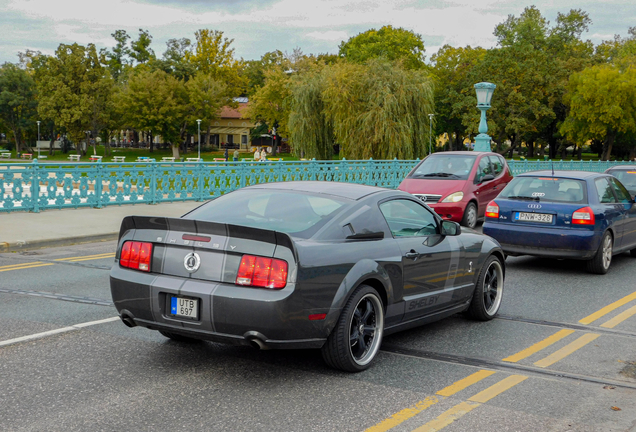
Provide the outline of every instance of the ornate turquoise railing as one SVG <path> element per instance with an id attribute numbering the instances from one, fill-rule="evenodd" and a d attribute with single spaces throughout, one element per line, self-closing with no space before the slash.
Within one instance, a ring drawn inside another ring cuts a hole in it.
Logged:
<path id="1" fill-rule="evenodd" d="M 270 182 L 315 180 L 356 183 L 391 188 L 396 188 L 409 171 L 416 165 L 417 160 L 320 161 L 268 162 L 180 162 L 173 163 L 155 162 L 121 163 L 41 163 L 36 160 L 27 164 L 0 163 L 0 212 L 21 211 L 37 212 L 48 209 L 91 207 L 100 208 L 104 206 L 141 203 L 152 204 L 186 200 L 204 201 L 246 186 Z M 626 162 L 578 161 L 508 161 L 514 174 L 543 169 L 592 171 L 601 172 L 609 167 Z"/>
<path id="2" fill-rule="evenodd" d="M 0 164 L 0 212 L 21 211 L 37 212 L 48 209 L 91 207 L 100 208 L 104 206 L 141 203 L 152 204 L 187 200 L 204 201 L 243 187 L 261 183 L 310 180 L 343 182 L 373 185 L 394 189 L 418 161 L 373 161 L 351 161 L 243 162 L 178 162 L 174 163 L 154 162 L 120 163 L 41 163 L 35 160 L 27 164 Z"/>

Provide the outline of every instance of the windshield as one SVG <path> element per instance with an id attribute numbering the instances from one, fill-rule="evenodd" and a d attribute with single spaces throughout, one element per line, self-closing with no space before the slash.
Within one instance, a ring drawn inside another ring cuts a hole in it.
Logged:
<path id="1" fill-rule="evenodd" d="M 349 201 L 331 196 L 315 195 L 293 191 L 287 191 L 263 189 L 240 190 L 224 195 L 189 213 L 184 218 L 252 227 L 283 232 L 301 238 L 309 238 L 330 220 Z"/>
<path id="2" fill-rule="evenodd" d="M 634 169 L 624 170 L 611 170 L 607 172 L 615 177 L 627 188 L 631 195 L 636 194 L 636 166 Z"/>
<path id="3" fill-rule="evenodd" d="M 420 179 L 432 178 L 439 179 L 464 180 L 468 179 L 469 175 L 476 160 L 476 156 L 470 155 L 455 155 L 439 153 L 427 157 L 416 169 L 409 177 Z"/>
<path id="4" fill-rule="evenodd" d="M 583 203 L 587 203 L 586 185 L 584 181 L 564 178 L 542 177 L 516 177 L 508 184 L 497 198 L 502 198 L 514 200 L 546 202 Z"/>

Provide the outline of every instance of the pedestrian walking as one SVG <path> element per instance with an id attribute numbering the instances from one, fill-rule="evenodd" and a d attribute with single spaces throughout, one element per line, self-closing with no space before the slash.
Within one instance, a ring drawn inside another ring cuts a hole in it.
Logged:
<path id="1" fill-rule="evenodd" d="M 236 149 L 235 150 L 233 153 L 233 161 L 238 161 L 239 159 L 239 151 L 240 150 Z"/>
<path id="2" fill-rule="evenodd" d="M 224 158 L 227 163 L 229 157 L 228 150 L 227 145 L 224 151 Z"/>

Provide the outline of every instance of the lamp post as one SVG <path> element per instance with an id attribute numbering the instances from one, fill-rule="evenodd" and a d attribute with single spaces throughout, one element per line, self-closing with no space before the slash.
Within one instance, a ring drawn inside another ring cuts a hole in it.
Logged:
<path id="1" fill-rule="evenodd" d="M 430 120 L 429 137 L 429 155 L 432 154 L 432 122 L 434 115 L 435 114 L 428 114 Z"/>
<path id="2" fill-rule="evenodd" d="M 200 154 L 200 125 L 202 120 L 201 119 L 197 119 L 196 121 L 198 125 L 198 156 L 199 162 L 201 157 Z"/>
<path id="3" fill-rule="evenodd" d="M 480 132 L 475 138 L 475 142 L 474 151 L 491 151 L 491 137 L 486 134 L 488 128 L 486 118 L 486 112 L 491 106 L 490 104 L 493 93 L 497 85 L 486 82 L 482 82 L 474 85 L 477 96 L 477 107 L 481 112 L 480 122 L 478 131 Z"/>
<path id="4" fill-rule="evenodd" d="M 40 139 L 40 121 L 37 121 L 38 131 L 38 142 L 36 144 L 37 149 L 38 153 L 38 159 L 40 159 L 40 147 L 39 143 Z"/>

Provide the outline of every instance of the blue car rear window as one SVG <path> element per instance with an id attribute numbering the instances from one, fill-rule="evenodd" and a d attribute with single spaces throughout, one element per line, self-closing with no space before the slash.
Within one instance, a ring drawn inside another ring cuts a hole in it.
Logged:
<path id="1" fill-rule="evenodd" d="M 552 202 L 575 203 L 580 204 L 587 203 L 587 195 L 586 184 L 584 181 L 566 178 L 544 177 L 516 177 L 511 181 L 501 193 L 498 197 L 509 199 L 548 202 Z"/>

